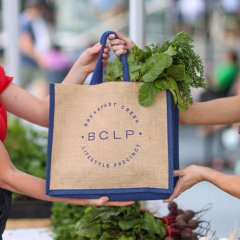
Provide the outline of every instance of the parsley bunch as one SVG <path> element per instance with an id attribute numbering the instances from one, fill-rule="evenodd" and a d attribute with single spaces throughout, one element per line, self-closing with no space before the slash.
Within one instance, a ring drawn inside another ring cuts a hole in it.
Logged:
<path id="1" fill-rule="evenodd" d="M 138 99 L 141 106 L 150 106 L 154 101 L 157 94 L 160 90 L 169 90 L 172 94 L 175 103 L 181 111 L 187 111 L 188 105 L 192 103 L 191 91 L 191 87 L 199 88 L 200 87 L 205 87 L 205 80 L 202 62 L 198 54 L 195 53 L 193 49 L 193 41 L 190 35 L 185 32 L 179 32 L 172 41 L 167 40 L 161 44 L 154 44 L 141 49 L 135 46 L 128 52 L 128 62 L 130 78 L 132 82 L 143 82 L 143 85 L 140 87 Z M 116 59 L 109 64 L 106 70 L 105 81 L 123 81 L 123 75 L 122 64 L 119 59 Z"/>

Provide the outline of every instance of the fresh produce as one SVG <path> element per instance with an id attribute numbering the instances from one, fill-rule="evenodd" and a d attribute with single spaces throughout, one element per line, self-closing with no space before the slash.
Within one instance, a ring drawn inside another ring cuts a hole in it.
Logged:
<path id="1" fill-rule="evenodd" d="M 162 220 L 158 218 L 154 218 L 148 211 L 141 211 L 140 204 L 138 203 L 125 207 L 90 207 L 72 206 L 58 203 L 53 206 L 52 223 L 54 228 L 55 240 L 146 240 L 144 239 L 153 240 L 161 240 L 165 238 L 166 234 L 166 227 Z"/>
<path id="2" fill-rule="evenodd" d="M 199 219 L 209 208 L 204 208 L 198 212 L 194 212 L 193 218 L 188 221 L 183 220 L 183 216 L 186 211 L 179 209 L 175 202 L 169 202 L 168 207 L 169 211 L 167 216 L 160 218 L 154 216 L 146 210 L 143 210 L 140 206 L 138 202 L 133 205 L 124 207 L 89 207 L 75 206 L 59 203 L 55 203 L 52 212 L 51 218 L 54 231 L 54 239 L 57 240 L 164 240 L 196 240 L 202 236 L 206 236 L 210 226 L 208 222 Z"/>
<path id="3" fill-rule="evenodd" d="M 193 51 L 193 41 L 190 35 L 185 32 L 179 32 L 172 41 L 166 41 L 161 44 L 154 44 L 141 49 L 135 46 L 128 52 L 128 62 L 131 82 L 143 82 L 139 90 L 139 94 L 138 98 L 139 102 L 142 106 L 150 106 L 154 101 L 158 92 L 161 90 L 169 90 L 172 94 L 173 98 L 179 109 L 183 111 L 187 110 L 188 105 L 192 103 L 191 90 L 191 86 L 196 88 L 205 86 L 205 80 L 202 62 L 199 56 Z M 116 59 L 109 64 L 106 70 L 105 81 L 123 81 L 123 75 L 122 64 L 119 59 Z"/>
<path id="4" fill-rule="evenodd" d="M 162 218 L 165 223 L 167 226 L 167 234 L 169 238 L 169 239 L 176 240 L 196 240 L 206 235 L 210 228 L 210 226 L 209 222 L 200 220 L 201 216 L 209 209 L 208 205 L 201 210 L 197 212 L 190 210 L 186 210 L 178 209 L 177 203 L 173 202 L 169 202 L 168 207 L 169 211 L 168 215 Z"/>

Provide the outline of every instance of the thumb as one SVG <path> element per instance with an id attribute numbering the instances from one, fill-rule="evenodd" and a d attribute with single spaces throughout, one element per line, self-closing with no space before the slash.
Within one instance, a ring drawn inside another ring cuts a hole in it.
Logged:
<path id="1" fill-rule="evenodd" d="M 100 197 L 98 200 L 98 203 L 101 207 L 101 205 L 105 205 L 109 200 L 110 199 L 106 196 L 102 196 L 104 197 Z"/>
<path id="2" fill-rule="evenodd" d="M 93 46 L 89 48 L 89 53 L 92 55 L 98 54 L 100 51 L 102 47 L 103 46 L 99 43 L 98 43 Z"/>

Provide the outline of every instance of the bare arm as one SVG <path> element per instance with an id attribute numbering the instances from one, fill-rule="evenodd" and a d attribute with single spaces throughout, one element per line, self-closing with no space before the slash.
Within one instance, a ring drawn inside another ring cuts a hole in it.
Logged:
<path id="1" fill-rule="evenodd" d="M 17 116 L 33 123 L 43 126 L 48 126 L 49 100 L 49 96 L 44 99 L 40 99 L 27 92 L 23 89 L 19 87 L 12 83 L 7 88 L 1 95 L 1 99 L 3 102 L 7 110 Z M 96 45 L 91 48 L 87 49 L 79 58 L 74 65 L 64 80 L 62 84 L 82 84 L 85 80 L 88 74 L 94 69 L 98 55 L 101 49 L 101 45 Z M 103 60 L 103 64 L 105 64 L 109 55 L 109 48 L 107 47 L 104 51 Z"/>
<path id="2" fill-rule="evenodd" d="M 6 108 L 8 112 L 12 113 L 18 117 L 39 125 L 44 126 L 48 126 L 48 121 L 49 101 L 49 97 L 48 97 L 44 99 L 40 99 L 34 96 L 23 89 L 19 87 L 12 83 L 5 89 L 5 90 L 1 95 L 1 100 Z"/>
<path id="3" fill-rule="evenodd" d="M 199 125 L 213 125 L 230 124 L 240 122 L 240 96 L 233 96 L 235 97 L 230 97 L 213 100 L 211 101 L 198 103 L 196 102 L 189 106 L 189 108 L 187 112 L 181 112 L 180 115 L 180 122 L 184 124 Z"/>
<path id="4" fill-rule="evenodd" d="M 240 96 L 235 96 L 237 97 L 232 97 L 214 100 L 212 101 L 198 103 L 196 102 L 192 104 L 189 108 L 187 112 L 180 112 L 180 122 L 184 124 L 208 125 L 214 125 L 229 124 L 233 123 L 240 122 Z M 132 48 L 135 44 L 130 39 L 126 37 L 121 33 L 117 32 L 117 34 L 120 39 L 116 39 L 114 34 L 109 36 L 110 41 L 113 49 L 116 55 L 119 56 L 122 54 L 127 52 L 127 50 Z"/>
<path id="5" fill-rule="evenodd" d="M 0 176 L 0 187 L 15 192 L 32 197 L 48 201 L 52 201 L 69 203 L 79 205 L 95 205 L 118 206 L 123 206 L 128 205 L 134 202 L 110 202 L 107 197 L 102 197 L 98 199 L 94 200 L 88 199 L 77 199 L 59 198 L 51 197 L 45 194 L 45 187 L 46 183 L 45 180 L 33 176 L 25 173 L 16 169 L 11 162 L 8 154 L 4 146 L 0 140 L 0 163 L 1 167 Z"/>
<path id="6" fill-rule="evenodd" d="M 240 199 L 240 176 L 235 176 L 222 173 L 207 167 L 199 166 L 195 165 L 191 165 L 183 169 L 174 171 L 174 175 L 180 177 L 179 181 L 178 181 L 173 193 L 165 202 L 171 201 L 182 193 L 196 184 L 203 181 L 207 181 L 211 183 L 225 192 L 226 192 L 231 195 Z"/>

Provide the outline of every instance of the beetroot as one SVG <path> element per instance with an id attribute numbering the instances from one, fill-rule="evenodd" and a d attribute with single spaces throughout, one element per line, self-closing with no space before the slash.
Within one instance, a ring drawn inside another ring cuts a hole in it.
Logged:
<path id="1" fill-rule="evenodd" d="M 164 222 L 167 226 L 167 231 L 168 239 L 175 240 L 197 240 L 199 236 L 200 237 L 206 235 L 208 231 L 210 228 L 210 224 L 208 222 L 200 220 L 200 218 L 204 215 L 200 213 L 203 213 L 210 209 L 206 207 L 209 205 L 207 205 L 202 209 L 200 211 L 196 212 L 192 210 L 187 210 L 183 211 L 183 210 L 178 208 L 178 205 L 174 202 L 170 202 L 168 205 L 169 212 L 168 215 L 163 218 Z M 203 224 L 201 223 L 208 223 L 207 225 Z"/>
<path id="2" fill-rule="evenodd" d="M 183 217 L 186 222 L 187 222 L 191 220 L 193 218 L 194 218 L 197 213 L 198 212 L 195 212 L 191 210 L 186 210 L 185 212 L 184 210 Z"/>
<path id="3" fill-rule="evenodd" d="M 194 230 L 195 228 L 196 230 L 202 221 L 194 220 L 192 220 L 188 222 L 188 226 L 189 228 Z"/>
<path id="4" fill-rule="evenodd" d="M 192 240 L 196 239 L 196 235 L 190 228 L 186 228 L 182 230 L 181 233 L 181 239 L 184 240 Z"/>
<path id="5" fill-rule="evenodd" d="M 177 214 L 178 210 L 178 205 L 174 202 L 172 201 L 168 203 L 168 208 L 169 212 L 168 215 L 172 216 L 176 216 L 178 213 Z"/>
<path id="6" fill-rule="evenodd" d="M 174 226 L 168 226 L 167 229 L 167 235 L 171 237 L 176 237 L 181 236 L 181 230 L 177 228 Z"/>

